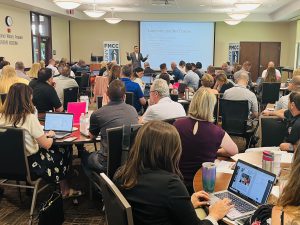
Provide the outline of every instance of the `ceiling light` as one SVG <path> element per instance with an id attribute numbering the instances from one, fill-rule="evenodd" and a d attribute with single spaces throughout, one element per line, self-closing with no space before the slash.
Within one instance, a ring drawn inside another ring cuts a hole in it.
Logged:
<path id="1" fill-rule="evenodd" d="M 253 10 L 257 8 L 262 4 L 260 3 L 237 3 L 235 4 L 234 4 L 236 8 L 242 11 L 248 11 Z"/>
<path id="2" fill-rule="evenodd" d="M 105 18 L 104 19 L 105 21 L 111 24 L 116 24 L 122 21 L 122 19 L 120 18 L 114 17 L 114 11 L 112 10 L 114 10 L 112 7 L 111 12 L 111 17 Z"/>
<path id="3" fill-rule="evenodd" d="M 54 0 L 54 3 L 60 7 L 64 9 L 74 9 L 81 5 L 80 2 L 73 0 L 74 1 L 62 0 Z"/>
<path id="4" fill-rule="evenodd" d="M 228 14 L 232 19 L 237 20 L 241 20 L 247 17 L 247 15 L 248 17 L 250 13 L 228 13 Z"/>
<path id="5" fill-rule="evenodd" d="M 96 5 L 94 0 L 93 9 L 91 10 L 84 10 L 83 12 L 90 17 L 94 18 L 98 18 L 102 16 L 106 13 L 105 11 L 97 10 L 96 9 Z"/>
<path id="6" fill-rule="evenodd" d="M 236 25 L 240 23 L 242 21 L 240 20 L 233 20 L 227 19 L 229 20 L 224 20 L 225 23 L 229 25 Z"/>

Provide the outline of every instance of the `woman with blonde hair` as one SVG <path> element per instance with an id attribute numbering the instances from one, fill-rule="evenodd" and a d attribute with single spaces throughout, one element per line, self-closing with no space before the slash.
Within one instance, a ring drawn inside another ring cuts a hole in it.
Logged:
<path id="1" fill-rule="evenodd" d="M 189 224 L 198 225 L 202 224 L 207 225 L 217 224 L 218 220 L 223 218 L 232 206 L 227 198 L 220 201 L 210 207 L 209 214 L 204 220 L 200 220 L 197 216 L 194 208 L 207 204 L 209 199 L 209 195 L 203 191 L 196 192 L 190 197 L 181 179 L 181 174 L 178 165 L 181 153 L 181 146 L 179 134 L 173 126 L 167 123 L 159 121 L 150 121 L 141 127 L 136 136 L 135 141 L 130 151 L 126 163 L 119 169 L 115 175 L 115 182 L 132 207 L 134 224 L 153 225 L 165 224 L 184 225 Z"/>
<path id="2" fill-rule="evenodd" d="M 214 90 L 215 88 L 218 92 L 223 94 L 226 90 L 231 88 L 235 85 L 233 83 L 228 80 L 226 75 L 225 72 L 226 71 L 220 70 L 222 71 L 218 71 L 215 80 L 216 78 L 216 82 L 214 88 Z"/>
<path id="3" fill-rule="evenodd" d="M 38 73 L 38 72 L 41 68 L 41 64 L 39 63 L 34 63 L 30 69 L 27 73 L 28 76 L 32 79 L 37 79 Z"/>
<path id="4" fill-rule="evenodd" d="M 212 75 L 208 74 L 204 74 L 201 79 L 201 83 L 202 87 L 208 88 L 210 92 L 214 94 L 218 94 L 218 90 L 214 89 L 211 88 L 214 86 L 214 79 Z"/>
<path id="5" fill-rule="evenodd" d="M 3 68 L 1 72 L 0 83 L 0 93 L 8 93 L 10 86 L 16 83 L 23 83 L 27 85 L 29 84 L 29 81 L 23 78 L 18 77 L 14 68 L 8 65 L 4 67 Z"/>
<path id="6" fill-rule="evenodd" d="M 276 71 L 274 67 L 268 67 L 267 69 L 266 76 L 263 78 L 262 78 L 257 90 L 258 94 L 261 95 L 262 93 L 262 86 L 264 82 L 273 83 L 277 82 L 276 73 Z"/>
<path id="7" fill-rule="evenodd" d="M 45 68 L 45 61 L 41 60 L 39 63 L 41 68 Z"/>
<path id="8" fill-rule="evenodd" d="M 216 101 L 216 96 L 210 92 L 210 89 L 201 87 L 195 94 L 191 102 L 188 113 L 188 117 L 176 120 L 174 125 L 178 131 L 181 138 L 182 148 L 182 153 L 179 165 L 180 170 L 183 175 L 186 186 L 190 193 L 193 191 L 193 179 L 196 172 L 201 166 L 203 162 L 214 162 L 217 157 L 217 155 L 232 156 L 238 153 L 238 149 L 237 146 L 226 132 L 221 128 L 213 123 L 214 121 L 213 114 Z"/>

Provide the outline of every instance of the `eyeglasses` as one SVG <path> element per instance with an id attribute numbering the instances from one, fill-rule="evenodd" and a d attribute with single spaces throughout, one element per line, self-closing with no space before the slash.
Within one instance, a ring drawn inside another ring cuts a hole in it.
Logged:
<path id="1" fill-rule="evenodd" d="M 158 94 L 158 91 L 157 90 L 154 90 L 150 91 L 150 93 L 153 92 L 157 92 Z"/>

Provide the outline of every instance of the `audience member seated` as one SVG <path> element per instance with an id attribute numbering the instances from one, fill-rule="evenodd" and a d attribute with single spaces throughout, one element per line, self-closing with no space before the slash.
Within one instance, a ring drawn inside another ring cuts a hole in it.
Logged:
<path id="1" fill-rule="evenodd" d="M 34 89 L 33 90 L 33 102 L 37 109 L 39 113 L 43 113 L 47 111 L 53 111 L 61 112 L 63 111 L 63 107 L 55 90 L 53 86 L 52 70 L 48 68 L 42 68 L 38 73 L 38 78 L 37 83 Z"/>
<path id="2" fill-rule="evenodd" d="M 231 83 L 231 81 L 227 79 L 227 76 L 223 70 L 221 72 L 220 70 L 216 76 L 216 82 L 214 88 L 215 89 L 220 93 L 222 93 L 222 94 L 227 90 L 233 87 L 234 85 L 232 81 Z"/>
<path id="3" fill-rule="evenodd" d="M 18 83 L 11 86 L 5 102 L 3 108 L 0 109 L 0 126 L 11 126 L 25 129 L 25 141 L 26 155 L 28 159 L 28 165 L 32 175 L 36 178 L 41 177 L 46 181 L 50 183 L 60 183 L 61 191 L 63 196 L 68 197 L 82 194 L 79 192 L 69 188 L 68 184 L 65 179 L 65 177 L 68 171 L 70 156 L 70 151 L 62 151 L 58 148 L 52 147 L 53 140 L 52 138 L 55 134 L 52 130 L 45 134 L 42 127 L 35 114 L 35 109 L 31 99 L 32 99 L 32 89 L 28 86 L 22 83 Z"/>
<path id="4" fill-rule="evenodd" d="M 155 72 L 150 66 L 149 62 L 144 62 L 144 74 L 147 76 L 151 75 L 152 77 L 155 73 Z"/>
<path id="5" fill-rule="evenodd" d="M 293 92 L 300 92 L 300 76 L 294 76 L 290 82 L 288 84 L 288 91 Z M 288 105 L 289 99 L 290 94 L 287 95 L 283 96 L 279 99 L 279 100 L 276 105 L 276 109 L 274 110 L 284 109 L 288 109 Z"/>
<path id="6" fill-rule="evenodd" d="M 201 76 L 200 79 L 205 73 L 205 71 L 202 67 L 202 63 L 200 62 L 196 62 L 196 68 L 201 72 Z"/>
<path id="7" fill-rule="evenodd" d="M 247 85 L 249 81 L 249 76 L 247 72 L 241 72 L 237 78 L 236 79 L 237 84 L 233 87 L 229 89 L 224 92 L 223 99 L 228 100 L 232 100 L 236 101 L 247 100 L 249 104 L 249 110 L 252 114 L 251 113 L 251 118 L 257 118 L 258 116 L 258 105 L 257 98 L 254 93 L 247 89 Z"/>
<path id="8" fill-rule="evenodd" d="M 168 74 L 160 74 L 158 78 L 161 79 L 165 80 L 167 83 L 170 90 L 173 89 L 173 86 L 170 82 L 170 78 Z"/>
<path id="9" fill-rule="evenodd" d="M 10 65 L 10 62 L 3 60 L 0 64 L 0 74 L 2 71 L 3 67 L 8 66 L 6 65 Z"/>
<path id="10" fill-rule="evenodd" d="M 244 225 L 257 224 L 267 224 L 266 220 L 267 221 L 271 219 L 272 225 L 281 225 L 296 224 L 294 225 L 300 224 L 300 210 L 299 201 L 300 201 L 298 193 L 300 193 L 300 184 L 299 180 L 300 166 L 300 154 L 296 154 L 295 154 L 293 162 L 287 180 L 285 184 L 280 184 L 280 186 L 283 186 L 282 191 L 277 201 L 274 206 L 270 205 L 263 206 L 257 210 L 249 220 Z M 297 152 L 299 153 L 300 149 L 299 146 Z"/>
<path id="11" fill-rule="evenodd" d="M 186 67 L 185 69 L 186 64 L 185 61 L 181 60 L 179 63 L 179 68 L 178 66 L 179 70 L 184 74 L 182 75 L 186 75 Z"/>
<path id="12" fill-rule="evenodd" d="M 280 109 L 282 110 L 273 111 L 269 111 L 267 110 L 263 111 L 263 115 L 270 116 L 276 116 L 285 120 L 287 129 L 285 138 L 284 143 L 280 144 L 280 149 L 283 151 L 294 151 L 299 143 L 300 135 L 300 93 L 298 92 L 292 92 L 289 97 L 288 110 Z"/>
<path id="13" fill-rule="evenodd" d="M 195 63 L 191 63 L 192 67 L 192 71 L 196 73 L 199 77 L 200 80 L 202 78 L 202 74 L 200 70 L 200 69 L 197 68 Z"/>
<path id="14" fill-rule="evenodd" d="M 21 78 L 25 79 L 29 81 L 31 80 L 29 76 L 25 74 L 24 70 L 25 68 L 24 63 L 20 61 L 19 61 L 15 63 L 15 68 L 17 76 Z"/>
<path id="15" fill-rule="evenodd" d="M 171 64 L 172 74 L 174 78 L 175 83 L 176 82 L 181 81 L 184 79 L 184 75 L 178 68 L 176 62 L 172 62 Z"/>
<path id="16" fill-rule="evenodd" d="M 144 97 L 144 95 L 139 85 L 136 83 L 130 80 L 131 74 L 131 67 L 127 66 L 123 66 L 121 72 L 121 80 L 124 82 L 125 86 L 126 92 L 133 92 L 134 94 L 134 106 L 137 112 L 140 113 L 142 108 L 142 105 L 146 105 L 146 101 Z"/>
<path id="17" fill-rule="evenodd" d="M 277 69 L 275 69 L 275 63 L 271 61 L 270 61 L 267 66 L 267 70 L 266 68 L 262 73 L 261 77 L 263 78 L 267 77 L 267 73 L 269 68 L 273 68 L 275 71 L 276 75 L 275 75 L 277 80 L 280 80 L 281 78 L 281 74 L 279 70 Z"/>
<path id="18" fill-rule="evenodd" d="M 140 67 L 136 67 L 134 70 L 134 72 L 131 80 L 136 83 L 139 84 L 140 87 L 143 93 L 144 93 L 145 88 L 145 84 L 142 80 L 141 78 L 143 77 L 144 73 L 144 69 Z"/>
<path id="19" fill-rule="evenodd" d="M 115 173 L 115 182 L 118 187 L 129 203 L 132 208 L 134 225 L 142 225 L 176 224 L 179 225 L 202 224 L 213 225 L 218 224 L 217 221 L 223 218 L 232 206 L 229 200 L 225 199 L 216 203 L 210 207 L 209 214 L 204 220 L 200 220 L 196 215 L 195 208 L 207 205 L 209 200 L 209 194 L 203 191 L 196 192 L 190 197 L 181 179 L 181 174 L 178 167 L 178 163 L 181 153 L 181 149 L 180 138 L 175 128 L 171 125 L 164 122 L 156 121 L 152 121 L 141 127 L 138 132 L 126 163 Z"/>
<path id="20" fill-rule="evenodd" d="M 156 79 L 158 79 L 160 75 L 165 74 L 167 74 L 169 76 L 170 80 L 174 80 L 173 76 L 172 76 L 168 73 L 166 63 L 162 63 L 160 66 L 161 73 L 156 76 Z"/>
<path id="21" fill-rule="evenodd" d="M 268 69 L 266 71 L 265 77 L 262 77 L 262 79 L 257 89 L 257 92 L 261 97 L 262 91 L 263 82 L 273 83 L 278 81 L 277 80 L 275 72 L 275 68 L 273 67 L 268 67 Z"/>
<path id="22" fill-rule="evenodd" d="M 214 79 L 215 77 L 215 67 L 212 65 L 211 65 L 207 67 L 207 74 L 210 74 Z"/>
<path id="23" fill-rule="evenodd" d="M 195 94 L 191 102 L 188 113 L 188 117 L 186 118 L 176 120 L 174 124 L 178 131 L 181 139 L 182 147 L 182 153 L 179 165 L 182 175 L 183 173 L 184 181 L 190 193 L 193 191 L 193 179 L 196 172 L 201 166 L 203 162 L 214 162 L 218 155 L 228 156 L 232 156 L 238 153 L 237 145 L 233 142 L 229 135 L 220 127 L 214 124 L 213 125 L 214 120 L 213 115 L 214 109 L 216 102 L 216 97 L 206 88 L 200 88 Z"/>
<path id="24" fill-rule="evenodd" d="M 72 78 L 70 78 L 70 74 L 71 70 L 69 66 L 65 65 L 62 69 L 61 71 L 61 75 L 57 77 L 53 78 L 53 80 L 55 84 L 55 89 L 61 103 L 64 104 L 64 89 L 75 87 L 78 87 L 78 85 L 76 81 Z"/>
<path id="25" fill-rule="evenodd" d="M 294 70 L 292 76 L 292 77 L 299 76 L 300 74 L 300 68 L 298 68 Z"/>
<path id="26" fill-rule="evenodd" d="M 31 79 L 32 80 L 37 80 L 38 75 L 38 71 L 42 68 L 41 67 L 40 63 L 36 63 L 32 64 L 32 65 L 30 69 L 27 73 L 27 77 L 28 75 Z"/>
<path id="27" fill-rule="evenodd" d="M 169 92 L 169 88 L 166 81 L 162 79 L 156 79 L 153 83 L 150 88 L 150 106 L 149 106 L 139 122 L 144 123 L 153 120 L 164 120 L 173 118 L 182 117 L 186 116 L 185 110 L 181 104 L 173 101 L 170 98 Z"/>
<path id="28" fill-rule="evenodd" d="M 45 68 L 46 66 L 45 65 L 45 61 L 43 60 L 41 60 L 39 61 L 41 68 Z"/>
<path id="29" fill-rule="evenodd" d="M 0 93 L 8 93 L 10 86 L 16 83 L 23 83 L 27 85 L 29 84 L 29 81 L 23 78 L 18 77 L 14 68 L 8 65 L 6 66 L 4 66 L 1 72 L 0 81 Z"/>
<path id="30" fill-rule="evenodd" d="M 223 63 L 221 66 L 221 67 L 224 72 L 226 76 L 227 77 L 232 75 L 232 70 L 231 72 L 230 67 L 227 63 Z"/>
<path id="31" fill-rule="evenodd" d="M 248 76 L 248 84 L 251 88 L 253 86 L 250 72 L 252 64 L 250 63 L 252 62 L 247 61 L 246 60 L 243 64 L 241 69 L 234 73 L 234 80 L 237 84 L 237 80 L 240 74 L 242 73 L 246 73 Z"/>
<path id="32" fill-rule="evenodd" d="M 59 71 L 58 70 L 55 66 L 56 65 L 56 61 L 54 59 L 50 59 L 47 67 L 45 68 L 48 68 L 52 70 L 52 74 L 53 76 L 58 75 L 59 75 Z"/>
<path id="33" fill-rule="evenodd" d="M 84 73 L 89 72 L 89 68 L 86 64 L 84 60 L 79 60 L 78 63 L 74 64 L 71 68 L 74 72 L 75 73 Z"/>
<path id="34" fill-rule="evenodd" d="M 214 94 L 218 94 L 218 90 L 214 89 L 211 88 L 214 86 L 214 78 L 209 74 L 204 74 L 202 78 L 201 79 L 201 86 L 205 88 L 208 88 L 209 91 Z"/>
<path id="35" fill-rule="evenodd" d="M 90 154 L 86 151 L 82 153 L 83 166 L 84 166 L 86 174 L 90 176 L 90 171 L 94 170 L 98 172 L 106 172 L 107 164 L 108 149 L 107 142 L 107 136 L 106 129 L 125 125 L 138 124 L 138 115 L 134 107 L 125 103 L 125 87 L 123 82 L 119 80 L 115 80 L 110 83 L 107 92 L 109 98 L 109 102 L 108 104 L 93 112 L 90 118 L 90 125 L 89 130 L 91 138 L 96 138 L 100 133 L 101 139 L 100 146 L 100 150 Z"/>
<path id="36" fill-rule="evenodd" d="M 106 70 L 107 62 L 105 61 L 103 61 L 100 63 L 101 67 L 101 68 L 99 72 L 99 76 L 103 76 L 103 75 Z"/>
<path id="37" fill-rule="evenodd" d="M 242 65 L 238 64 L 239 63 L 234 63 L 232 73 L 234 74 L 242 69 Z"/>
<path id="38" fill-rule="evenodd" d="M 106 77 L 111 75 L 111 70 L 114 64 L 115 66 L 115 63 L 113 62 L 108 62 L 106 65 L 106 71 L 104 71 L 103 76 L 105 76 Z"/>
<path id="39" fill-rule="evenodd" d="M 192 71 L 192 67 L 191 63 L 187 63 L 185 67 L 186 69 L 186 74 L 183 81 L 188 87 L 194 91 L 196 91 L 198 89 L 199 85 L 199 81 L 200 79 L 198 75 Z"/>

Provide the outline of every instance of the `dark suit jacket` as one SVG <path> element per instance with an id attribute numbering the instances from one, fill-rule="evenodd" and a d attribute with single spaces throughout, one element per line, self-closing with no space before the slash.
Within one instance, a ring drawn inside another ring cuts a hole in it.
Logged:
<path id="1" fill-rule="evenodd" d="M 190 196 L 185 186 L 178 176 L 163 170 L 154 170 L 146 169 L 138 178 L 138 182 L 136 186 L 130 189 L 125 189 L 121 187 L 122 181 L 119 180 L 115 181 L 121 191 L 132 207 L 134 222 L 135 225 L 212 225 L 211 221 L 198 219 L 195 210 L 192 205 Z"/>
<path id="2" fill-rule="evenodd" d="M 140 53 L 138 53 L 138 58 L 136 58 L 136 56 L 135 52 L 133 52 L 128 55 L 127 56 L 127 60 L 132 61 L 132 68 L 134 69 L 138 67 L 142 67 L 141 65 L 141 61 L 144 62 L 147 60 L 147 57 L 143 58 L 142 54 Z"/>

